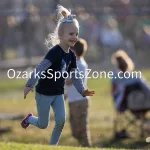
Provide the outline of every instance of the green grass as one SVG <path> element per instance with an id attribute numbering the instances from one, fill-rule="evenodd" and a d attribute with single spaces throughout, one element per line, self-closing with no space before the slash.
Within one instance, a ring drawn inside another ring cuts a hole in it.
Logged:
<path id="1" fill-rule="evenodd" d="M 141 139 L 138 135 L 134 137 L 136 138 L 116 141 L 112 141 L 113 133 L 113 120 L 115 115 L 111 97 L 110 92 L 110 81 L 107 79 L 90 79 L 88 82 L 89 89 L 95 90 L 96 94 L 90 99 L 89 116 L 89 125 L 91 133 L 92 143 L 93 141 L 93 147 L 116 148 L 123 148 L 127 149 L 131 148 L 135 149 L 136 148 L 148 148 L 149 146 L 145 141 L 145 137 Z M 34 93 L 30 93 L 24 101 L 23 96 L 23 90 L 26 80 L 18 80 L 4 79 L 0 85 L 0 112 L 16 113 L 20 113 L 25 115 L 29 112 L 33 112 L 35 116 L 37 114 L 36 109 L 36 105 L 34 97 Z M 51 109 L 51 118 L 49 127 L 45 130 L 41 130 L 35 127 L 31 126 L 26 130 L 22 129 L 20 126 L 20 121 L 16 120 L 12 121 L 8 120 L 0 120 L 0 127 L 12 125 L 12 131 L 4 134 L 0 134 L 0 141 L 6 142 L 13 142 L 31 144 L 35 145 L 25 145 L 30 147 L 24 149 L 33 149 L 37 144 L 48 145 L 49 141 L 54 124 L 53 116 L 53 112 Z M 60 139 L 59 145 L 64 146 L 73 146 L 78 147 L 80 146 L 76 140 L 71 136 L 70 126 L 68 118 L 68 106 L 66 101 L 67 120 Z M 148 81 L 150 81 L 150 70 L 143 70 L 143 74 Z M 19 149 L 21 145 L 13 144 L 12 148 L 15 147 L 17 148 L 15 150 Z M 1 146 L 12 146 L 8 144 L 0 143 L 0 150 L 1 150 Z M 39 146 L 37 145 L 36 149 L 38 150 Z M 76 148 L 71 148 L 73 150 Z M 56 148 L 59 149 L 59 147 Z"/>
<path id="2" fill-rule="evenodd" d="M 33 144 L 35 145 L 31 144 L 24 144 L 12 143 L 8 143 L 0 142 L 0 148 L 3 150 L 36 150 L 34 149 L 39 150 L 88 150 L 86 149 L 91 150 L 117 150 L 119 149 L 109 148 L 83 148 L 79 147 L 63 146 L 49 146 L 45 145 Z M 124 149 L 120 149 L 118 150 L 122 150 Z"/>
<path id="3" fill-rule="evenodd" d="M 25 84 L 26 80 L 16 79 L 6 79 L 8 80 L 5 79 L 1 81 L 0 89 L 0 93 L 4 93 L 8 94 L 5 92 L 9 92 L 22 91 L 23 89 L 23 85 Z"/>

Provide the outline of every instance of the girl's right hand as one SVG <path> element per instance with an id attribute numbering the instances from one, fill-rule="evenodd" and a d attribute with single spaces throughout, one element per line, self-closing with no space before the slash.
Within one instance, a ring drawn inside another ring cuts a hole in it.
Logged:
<path id="1" fill-rule="evenodd" d="M 30 90 L 33 91 L 32 87 L 25 87 L 24 90 L 24 99 L 26 99 L 26 95 L 28 94 Z"/>
<path id="2" fill-rule="evenodd" d="M 87 89 L 83 91 L 82 94 L 84 96 L 93 96 L 95 93 L 95 91 L 90 91 Z"/>

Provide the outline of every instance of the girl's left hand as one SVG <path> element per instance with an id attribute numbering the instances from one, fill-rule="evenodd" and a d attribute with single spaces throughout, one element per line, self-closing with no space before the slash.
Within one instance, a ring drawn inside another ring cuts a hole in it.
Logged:
<path id="1" fill-rule="evenodd" d="M 24 90 L 24 99 L 26 99 L 26 97 L 30 90 L 33 92 L 33 91 L 32 87 L 25 87 Z"/>
<path id="2" fill-rule="evenodd" d="M 86 91 L 85 89 L 82 93 L 83 96 L 93 96 L 95 93 L 95 91 L 90 91 L 87 89 Z"/>

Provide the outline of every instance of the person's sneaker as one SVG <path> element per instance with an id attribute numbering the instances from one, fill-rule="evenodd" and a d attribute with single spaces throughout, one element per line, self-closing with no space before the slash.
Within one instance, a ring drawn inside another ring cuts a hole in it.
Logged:
<path id="1" fill-rule="evenodd" d="M 32 114 L 33 113 L 29 113 L 22 121 L 21 124 L 22 128 L 26 129 L 29 125 L 28 120 L 30 116 L 31 118 Z"/>

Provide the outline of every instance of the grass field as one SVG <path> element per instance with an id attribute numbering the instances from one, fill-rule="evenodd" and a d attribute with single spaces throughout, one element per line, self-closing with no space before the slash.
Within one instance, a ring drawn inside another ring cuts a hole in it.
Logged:
<path id="1" fill-rule="evenodd" d="M 14 142 L 8 143 L 0 142 L 0 148 L 3 150 L 36 150 L 34 149 L 39 150 L 88 150 L 86 149 L 91 150 L 122 150 L 124 149 L 109 148 L 83 148 L 79 147 L 65 146 L 51 146 L 45 145 L 33 144 L 35 145 L 31 144 L 27 144 L 15 143 Z"/>
<path id="2" fill-rule="evenodd" d="M 113 136 L 113 127 L 114 111 L 112 103 L 112 99 L 110 93 L 110 81 L 107 79 L 90 79 L 88 82 L 89 89 L 95 90 L 96 94 L 90 100 L 89 115 L 90 119 L 89 122 L 92 140 L 93 144 L 93 148 L 99 147 L 110 148 L 121 148 L 128 149 L 133 148 L 133 149 L 137 148 L 141 149 L 143 148 L 147 149 L 150 145 L 145 142 L 146 135 L 141 139 L 138 135 L 131 139 L 127 139 L 115 141 L 112 140 Z M 34 93 L 30 92 L 26 100 L 23 99 L 23 90 L 26 80 L 4 79 L 0 85 L 0 112 L 16 113 L 20 113 L 25 115 L 30 112 L 33 112 L 34 115 L 36 115 L 36 107 L 34 97 Z M 0 120 L 0 127 L 7 126 L 11 125 L 14 129 L 10 132 L 4 134 L 0 134 L 0 141 L 5 142 L 15 142 L 19 143 L 38 144 L 46 145 L 49 143 L 49 139 L 54 125 L 53 116 L 53 112 L 51 109 L 51 120 L 50 124 L 48 128 L 44 130 L 31 126 L 26 130 L 22 129 L 20 126 L 20 121 Z M 59 144 L 61 146 L 74 146 L 79 147 L 79 145 L 75 139 L 71 136 L 70 127 L 68 120 L 68 107 L 67 110 L 67 120 L 65 124 Z M 142 70 L 143 74 L 148 81 L 150 81 L 150 70 Z M 24 150 L 19 148 L 20 145 L 14 144 L 11 149 L 12 150 L 14 146 L 16 149 L 15 150 L 19 149 L 20 150 Z M 7 147 L 8 144 L 0 143 L 0 147 Z M 27 147 L 29 146 L 31 150 L 34 148 L 30 145 L 26 145 Z M 39 149 L 38 145 L 35 149 Z M 10 148 L 5 148 L 9 150 Z M 74 150 L 74 148 L 70 149 Z M 67 101 L 66 104 L 67 107 Z M 11 147 L 11 143 L 10 146 Z"/>

